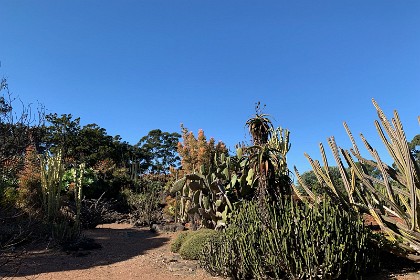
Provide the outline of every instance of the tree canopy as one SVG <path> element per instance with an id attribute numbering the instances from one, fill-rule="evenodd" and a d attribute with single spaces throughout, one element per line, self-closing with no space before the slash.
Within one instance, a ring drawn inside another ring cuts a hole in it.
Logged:
<path id="1" fill-rule="evenodd" d="M 146 136 L 142 137 L 136 146 L 142 156 L 141 163 L 142 168 L 151 173 L 156 173 L 163 174 L 168 173 L 170 167 L 179 167 L 179 163 L 180 159 L 177 152 L 177 146 L 179 139 L 181 136 L 180 134 L 175 132 L 171 133 L 167 132 L 163 132 L 159 129 L 154 129 L 149 132 Z"/>
<path id="2" fill-rule="evenodd" d="M 220 140 L 216 145 L 214 138 L 210 138 L 208 141 L 202 129 L 199 129 L 197 139 L 191 131 L 190 131 L 181 124 L 182 136 L 182 142 L 178 142 L 177 150 L 181 158 L 182 170 L 188 173 L 193 173 L 199 170 L 202 165 L 207 171 L 211 167 L 215 154 L 229 154 L 225 144 Z"/>

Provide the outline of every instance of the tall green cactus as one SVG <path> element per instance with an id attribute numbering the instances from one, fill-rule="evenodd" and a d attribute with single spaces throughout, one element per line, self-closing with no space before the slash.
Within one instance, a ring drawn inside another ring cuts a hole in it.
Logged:
<path id="1" fill-rule="evenodd" d="M 394 117 L 389 121 L 376 102 L 372 100 L 380 121 L 375 121 L 375 125 L 380 137 L 392 158 L 396 167 L 388 166 L 382 161 L 377 152 L 360 133 L 361 139 L 373 160 L 362 157 L 351 132 L 345 122 L 344 126 L 353 147 L 348 151 L 337 146 L 334 137 L 330 137 L 328 141 L 345 187 L 345 192 L 340 191 L 330 178 L 328 163 L 323 145 L 319 144 L 323 161 L 323 168 L 318 160 L 313 160 L 309 155 L 305 154 L 308 159 L 317 178 L 321 185 L 331 197 L 335 201 L 347 209 L 353 209 L 371 215 L 381 227 L 388 238 L 402 249 L 412 252 L 420 253 L 420 223 L 419 218 L 420 202 L 420 168 L 413 158 L 408 147 L 408 143 L 397 111 L 394 111 Z M 303 188 L 303 193 L 295 187 L 295 193 L 307 200 L 312 201 L 320 199 L 303 182 L 295 166 L 297 178 Z M 366 167 L 372 167 L 381 172 L 381 177 L 372 177 L 368 172 Z M 348 169 L 343 163 L 347 163 Z"/>
<path id="2" fill-rule="evenodd" d="M 43 201 L 43 205 L 46 215 L 48 221 L 52 222 L 56 217 L 60 208 L 60 195 L 62 184 L 63 177 L 64 173 L 64 165 L 62 159 L 61 150 L 57 154 L 53 155 L 45 155 L 41 160 L 41 182 Z"/>
<path id="3" fill-rule="evenodd" d="M 74 168 L 73 167 L 72 172 L 74 183 L 74 194 L 76 205 L 76 226 L 80 226 L 81 205 L 82 199 L 82 186 L 83 178 L 85 170 L 85 163 L 81 163 L 78 168 Z"/>
<path id="4" fill-rule="evenodd" d="M 236 279 L 361 279 L 363 274 L 366 270 L 375 268 L 376 264 L 375 252 L 369 246 L 370 231 L 365 227 L 361 219 L 324 199 L 322 203 L 312 205 L 293 200 L 289 197 L 272 204 L 265 204 L 268 211 L 268 219 L 263 218 L 259 204 L 252 202 L 247 202 L 237 209 L 229 227 L 220 235 L 210 240 L 203 250 L 203 254 L 200 260 L 202 266 L 211 273 L 226 276 L 230 276 Z"/>

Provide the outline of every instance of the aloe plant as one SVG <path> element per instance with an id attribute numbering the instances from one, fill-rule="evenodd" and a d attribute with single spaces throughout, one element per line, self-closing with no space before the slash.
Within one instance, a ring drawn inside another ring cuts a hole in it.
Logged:
<path id="1" fill-rule="evenodd" d="M 258 202 L 264 220 L 268 221 L 269 214 L 265 206 L 267 202 L 278 201 L 282 196 L 290 194 L 290 178 L 286 163 L 286 153 L 290 150 L 289 133 L 286 129 L 285 134 L 280 128 L 274 130 L 272 123 L 268 115 L 261 113 L 260 103 L 257 103 L 256 110 L 256 115 L 248 120 L 246 124 L 253 139 L 254 146 L 250 147 L 250 164 L 256 172 L 258 180 L 258 185 L 254 197 Z"/>
<path id="2" fill-rule="evenodd" d="M 310 163 L 315 174 L 321 185 L 334 201 L 348 210 L 353 210 L 371 215 L 377 222 L 388 239 L 406 252 L 415 253 L 420 253 L 420 223 L 419 218 L 420 204 L 420 169 L 410 152 L 407 140 L 398 114 L 396 110 L 390 121 L 376 102 L 372 100 L 373 104 L 377 111 L 379 119 L 375 121 L 375 126 L 381 139 L 393 160 L 395 165 L 391 166 L 384 163 L 377 152 L 369 143 L 361 133 L 360 135 L 362 142 L 373 159 L 368 159 L 362 156 L 349 127 L 344 122 L 344 126 L 352 144 L 352 148 L 348 150 L 338 147 L 334 137 L 328 138 L 328 144 L 332 152 L 335 161 L 340 171 L 341 178 L 344 183 L 345 191 L 340 191 L 330 178 L 329 167 L 324 147 L 320 144 L 323 167 L 318 160 L 313 160 L 309 155 L 305 154 Z M 310 187 L 305 185 L 296 167 L 294 168 L 302 190 L 293 185 L 296 194 L 303 199 L 311 202 L 320 200 L 319 196 L 311 191 Z M 369 166 L 380 170 L 380 178 L 371 176 L 367 170 Z"/>

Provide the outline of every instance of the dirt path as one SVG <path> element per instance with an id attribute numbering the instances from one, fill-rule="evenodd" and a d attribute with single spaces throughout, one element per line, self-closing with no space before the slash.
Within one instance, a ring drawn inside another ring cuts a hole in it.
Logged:
<path id="1" fill-rule="evenodd" d="M 170 242 L 174 237 L 176 233 L 166 233 L 156 234 L 151 232 L 146 228 L 135 228 L 126 224 L 110 224 L 101 226 L 93 230 L 85 231 L 84 234 L 102 245 L 102 249 L 68 253 L 43 249 L 32 251 L 23 258 L 18 274 L 13 277 L 0 277 L 0 279 L 11 279 L 64 280 L 68 279 L 75 280 L 132 280 L 136 279 L 149 280 L 170 280 L 174 279 L 197 280 L 220 280 L 224 278 L 212 277 L 199 267 L 196 262 L 182 260 L 179 256 L 170 252 Z M 420 272 L 414 272 L 403 274 L 384 273 L 366 278 L 372 280 L 394 279 L 399 280 L 420 280 Z"/>
<path id="2" fill-rule="evenodd" d="M 56 279 L 110 280 L 117 279 L 129 280 L 134 279 L 154 280 L 159 279 L 213 280 L 223 278 L 212 277 L 206 273 L 194 262 L 181 260 L 177 255 L 170 252 L 170 240 L 174 237 L 175 233 L 167 233 L 155 234 L 144 228 L 134 228 L 129 225 L 121 224 L 109 224 L 83 233 L 87 236 L 93 238 L 102 245 L 103 249 L 71 253 L 43 250 L 33 251 L 24 258 L 19 272 L 14 278 L 9 277 L 4 279 L 35 279 L 39 280 Z"/>

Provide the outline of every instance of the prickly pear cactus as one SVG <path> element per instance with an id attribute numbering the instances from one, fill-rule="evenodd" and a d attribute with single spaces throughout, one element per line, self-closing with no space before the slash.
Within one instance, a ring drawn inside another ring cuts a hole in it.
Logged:
<path id="1" fill-rule="evenodd" d="M 258 187 L 258 180 L 260 179 L 261 157 L 260 155 L 261 147 L 252 146 L 250 147 L 238 147 L 235 156 L 215 155 L 212 163 L 207 169 L 203 166 L 200 167 L 198 173 L 186 175 L 174 183 L 171 189 L 172 193 L 180 192 L 181 196 L 180 216 L 185 223 L 189 216 L 198 214 L 201 218 L 201 225 L 208 228 L 222 228 L 226 226 L 233 210 L 244 201 L 253 199 L 254 194 Z M 283 175 L 287 173 L 286 154 L 290 148 L 288 131 L 278 128 L 270 133 L 271 137 L 267 145 L 267 149 L 271 164 L 277 175 Z"/>
<path id="2" fill-rule="evenodd" d="M 228 157 L 222 154 L 220 157 L 215 156 L 213 166 L 209 170 L 205 170 L 204 165 L 200 169 L 200 173 L 196 174 L 188 174 L 174 183 L 171 190 L 172 193 L 181 192 L 181 205 L 180 214 L 186 222 L 189 215 L 199 214 L 201 218 L 201 225 L 208 228 L 218 228 L 225 227 L 236 204 L 240 203 L 244 199 L 251 198 L 254 189 L 256 185 L 256 178 L 254 170 L 250 169 L 246 159 L 243 155 L 242 148 L 238 148 L 236 157 Z"/>

